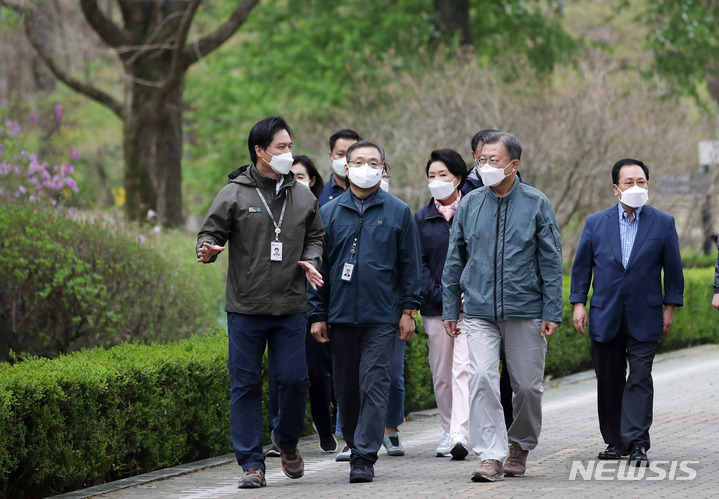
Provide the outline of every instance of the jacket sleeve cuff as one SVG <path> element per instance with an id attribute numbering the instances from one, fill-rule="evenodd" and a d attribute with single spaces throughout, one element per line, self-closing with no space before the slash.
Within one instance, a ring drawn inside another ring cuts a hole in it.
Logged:
<path id="1" fill-rule="evenodd" d="M 672 304 L 678 306 L 683 306 L 683 296 L 680 294 L 666 294 L 663 301 L 664 305 L 667 305 Z"/>
<path id="2" fill-rule="evenodd" d="M 327 322 L 327 318 L 326 314 L 314 314 L 312 315 L 308 315 L 307 318 L 309 323 L 312 324 L 318 322 Z"/>
<path id="3" fill-rule="evenodd" d="M 571 293 L 569 297 L 569 302 L 573 304 L 576 303 L 581 303 L 586 304 L 587 302 L 587 295 L 582 293 Z"/>

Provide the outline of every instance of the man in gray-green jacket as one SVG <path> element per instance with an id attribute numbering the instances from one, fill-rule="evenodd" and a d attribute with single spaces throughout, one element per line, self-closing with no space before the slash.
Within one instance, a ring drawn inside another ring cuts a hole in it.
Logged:
<path id="1" fill-rule="evenodd" d="M 236 458 L 244 473 L 239 483 L 240 489 L 265 486 L 265 457 L 262 447 L 262 357 L 267 345 L 270 368 L 277 375 L 279 395 L 279 415 L 273 423 L 272 441 L 280 451 L 283 472 L 291 478 L 300 478 L 304 472 L 304 464 L 296 444 L 303 430 L 308 384 L 308 376 L 305 355 L 306 300 L 305 279 L 314 287 L 323 285 L 320 270 L 324 231 L 316 199 L 309 189 L 297 183 L 290 169 L 293 163 L 290 128 L 282 118 L 272 117 L 256 123 L 250 132 L 248 145 L 252 163 L 231 173 L 228 184 L 217 195 L 199 232 L 196 249 L 198 262 L 213 263 L 227 241 L 230 245 L 226 297 L 229 344 L 229 364 L 231 387 L 231 435 Z"/>
<path id="2" fill-rule="evenodd" d="M 541 426 L 542 385 L 547 345 L 545 337 L 554 333 L 562 319 L 562 278 L 561 239 L 553 208 L 546 196 L 534 187 L 519 181 L 517 173 L 521 152 L 519 141 L 512 135 L 496 131 L 483 139 L 479 170 L 484 186 L 467 194 L 460 204 L 454 218 L 443 276 L 443 317 L 446 332 L 455 338 L 460 334 L 456 326 L 459 315 L 463 313 L 470 358 L 469 390 L 470 394 L 470 434 L 473 448 L 482 463 L 472 477 L 473 481 L 497 481 L 506 476 L 520 476 L 525 474 L 528 451 L 536 448 Z M 499 386 L 499 345 L 504 346 L 512 386 L 514 421 L 508 430 L 505 425 Z"/>

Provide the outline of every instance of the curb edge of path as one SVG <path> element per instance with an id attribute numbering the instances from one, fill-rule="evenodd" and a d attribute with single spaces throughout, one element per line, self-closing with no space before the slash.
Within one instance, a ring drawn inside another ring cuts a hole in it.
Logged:
<path id="1" fill-rule="evenodd" d="M 57 499 L 85 499 L 120 490 L 153 482 L 177 477 L 228 464 L 235 461 L 234 453 L 223 455 L 159 470 L 87 488 L 58 495 L 51 497 Z M 706 344 L 673 351 L 658 353 L 654 361 L 655 363 L 677 358 L 688 357 L 719 349 L 719 344 Z M 585 381 L 594 377 L 594 370 L 589 370 L 554 379 L 548 379 L 544 384 L 545 390 L 553 387 Z M 435 416 L 439 412 L 437 408 L 411 412 L 407 415 L 406 420 L 418 419 Z M 317 437 L 313 435 L 308 435 L 301 438 L 300 442 L 315 441 Z"/>

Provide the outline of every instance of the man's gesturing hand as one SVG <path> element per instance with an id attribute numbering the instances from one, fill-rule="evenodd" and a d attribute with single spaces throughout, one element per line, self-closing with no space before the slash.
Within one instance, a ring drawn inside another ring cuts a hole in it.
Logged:
<path id="1" fill-rule="evenodd" d="M 205 263 L 211 260 L 212 257 L 221 252 L 226 248 L 218 245 L 212 245 L 206 242 L 204 242 L 202 247 L 198 250 L 197 255 L 197 262 Z"/>

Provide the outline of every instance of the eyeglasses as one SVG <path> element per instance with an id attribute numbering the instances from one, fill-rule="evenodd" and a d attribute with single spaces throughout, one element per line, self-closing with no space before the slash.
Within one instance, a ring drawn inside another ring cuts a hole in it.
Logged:
<path id="1" fill-rule="evenodd" d="M 639 179 L 635 180 L 626 180 L 620 184 L 625 188 L 629 188 L 634 186 L 634 185 L 638 186 L 642 188 L 646 188 L 648 184 L 648 181 L 644 179 Z"/>
<path id="2" fill-rule="evenodd" d="M 360 167 L 364 165 L 364 164 L 368 164 L 371 168 L 375 169 L 379 169 L 382 165 L 382 163 L 376 161 L 372 161 L 355 160 L 353 161 L 348 162 L 349 167 Z"/>
<path id="3" fill-rule="evenodd" d="M 492 165 L 490 166 L 495 167 L 496 167 L 501 163 L 508 160 L 506 160 L 493 158 L 488 160 L 488 159 L 484 157 L 480 157 L 478 162 L 477 164 L 480 168 L 486 164 Z M 509 163 L 510 163 L 514 160 L 509 159 Z"/>

